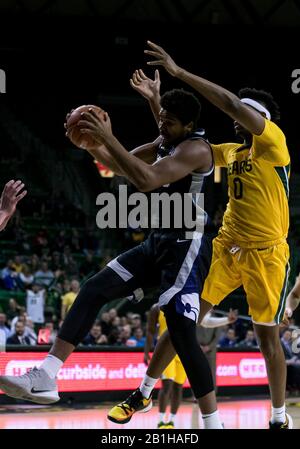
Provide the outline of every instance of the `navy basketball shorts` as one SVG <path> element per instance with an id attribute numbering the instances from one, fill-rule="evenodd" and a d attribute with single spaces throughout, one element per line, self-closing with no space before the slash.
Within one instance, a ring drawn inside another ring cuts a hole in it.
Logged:
<path id="1" fill-rule="evenodd" d="M 126 252 L 109 262 L 107 266 L 111 268 L 122 280 L 133 293 L 141 289 L 149 287 L 159 287 L 159 297 L 158 301 L 161 309 L 174 299 L 177 313 L 181 314 L 197 323 L 200 310 L 200 298 L 204 283 L 209 270 L 212 254 L 212 237 L 207 234 L 194 233 L 194 239 L 184 239 L 184 232 L 160 231 L 152 231 L 148 238 L 141 244 Z"/>

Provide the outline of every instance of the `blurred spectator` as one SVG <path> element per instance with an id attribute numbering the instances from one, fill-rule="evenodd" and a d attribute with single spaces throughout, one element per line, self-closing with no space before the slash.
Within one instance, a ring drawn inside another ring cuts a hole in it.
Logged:
<path id="1" fill-rule="evenodd" d="M 4 313 L 0 313 L 0 330 L 4 332 L 6 336 L 6 340 L 10 335 L 11 331 L 10 330 L 6 325 L 6 315 Z"/>
<path id="2" fill-rule="evenodd" d="M 292 349 L 292 332 L 288 329 L 286 329 L 282 334 L 281 338 L 281 342 L 284 353 L 286 360 L 290 360 L 292 359 L 294 355 Z"/>
<path id="3" fill-rule="evenodd" d="M 50 266 L 52 271 L 55 272 L 58 270 L 62 270 L 63 269 L 63 265 L 61 256 L 59 252 L 58 251 L 54 251 L 52 254 L 51 263 L 50 261 Z"/>
<path id="4" fill-rule="evenodd" d="M 54 274 L 48 267 L 48 263 L 46 262 L 42 262 L 41 267 L 41 269 L 36 272 L 34 276 L 34 282 L 45 287 L 49 287 L 53 281 L 54 279 Z"/>
<path id="5" fill-rule="evenodd" d="M 99 247 L 99 243 L 97 238 L 95 237 L 94 233 L 94 229 L 87 229 L 85 233 L 84 232 L 83 250 L 84 254 L 87 254 L 91 252 L 92 251 L 93 253 L 97 253 Z"/>
<path id="6" fill-rule="evenodd" d="M 79 235 L 78 230 L 73 228 L 72 230 L 71 243 L 70 241 L 72 251 L 76 253 L 82 252 L 81 251 L 81 240 Z"/>
<path id="7" fill-rule="evenodd" d="M 116 328 L 112 328 L 112 329 L 107 338 L 108 338 L 108 344 L 114 346 L 121 346 L 122 344 L 122 338 L 121 334 L 122 332 L 122 328 L 120 327 L 114 327 Z"/>
<path id="8" fill-rule="evenodd" d="M 142 327 L 142 324 L 141 315 L 137 314 L 133 314 L 131 317 L 130 322 L 132 330 L 136 330 L 134 329 L 138 328 Z"/>
<path id="9" fill-rule="evenodd" d="M 49 321 L 45 323 L 44 329 L 48 329 L 49 331 L 50 336 L 49 341 L 50 344 L 53 344 L 57 335 L 57 331 L 54 328 L 54 323 Z"/>
<path id="10" fill-rule="evenodd" d="M 12 321 L 11 322 L 10 336 L 15 333 L 15 326 L 17 322 L 17 321 L 21 321 L 25 324 L 27 317 L 26 308 L 22 306 L 20 306 L 18 315 L 14 317 Z"/>
<path id="11" fill-rule="evenodd" d="M 2 270 L 1 275 L 3 283 L 5 289 L 9 290 L 13 290 L 17 288 L 17 284 L 16 279 L 17 274 L 14 269 L 13 259 L 9 259 L 6 264 L 6 265 Z"/>
<path id="12" fill-rule="evenodd" d="M 66 315 L 74 302 L 80 289 L 80 285 L 78 281 L 79 280 L 72 280 L 71 284 L 70 285 L 70 291 L 61 297 L 62 301 L 61 312 L 61 319 L 64 320 L 66 316 Z"/>
<path id="13" fill-rule="evenodd" d="M 130 325 L 126 325 L 122 327 L 120 333 L 120 344 L 126 346 L 127 342 L 127 340 L 131 337 L 132 331 Z"/>
<path id="14" fill-rule="evenodd" d="M 120 317 L 120 325 L 123 326 L 127 325 L 128 323 L 128 318 L 124 316 L 122 317 Z"/>
<path id="15" fill-rule="evenodd" d="M 258 347 L 257 341 L 256 340 L 255 335 L 253 330 L 249 329 L 246 334 L 246 336 L 244 340 L 240 341 L 237 345 L 237 346 L 242 347 L 248 347 L 246 348 L 253 347 Z"/>
<path id="16" fill-rule="evenodd" d="M 11 336 L 7 338 L 7 345 L 30 345 L 31 343 L 29 337 L 25 335 L 25 327 L 24 322 L 20 320 L 16 322 L 15 327 L 15 333 Z"/>
<path id="17" fill-rule="evenodd" d="M 4 330 L 0 329 L 0 353 L 5 351 L 6 339 L 7 339 L 6 334 Z"/>
<path id="18" fill-rule="evenodd" d="M 96 323 L 95 322 L 89 333 L 84 339 L 82 343 L 85 345 L 103 345 L 107 344 L 108 341 L 107 336 L 102 333 L 102 329 L 100 324 Z"/>
<path id="19" fill-rule="evenodd" d="M 294 355 L 292 347 L 293 340 L 292 337 L 292 333 L 289 329 L 285 329 L 283 333 L 281 338 L 281 342 L 284 354 L 286 360 L 287 370 L 287 391 L 294 392 L 298 393 L 300 389 L 300 360 L 299 353 Z"/>
<path id="20" fill-rule="evenodd" d="M 146 338 L 144 335 L 143 329 L 140 327 L 136 327 L 133 332 L 133 336 L 127 339 L 126 344 L 126 346 L 135 347 L 143 347 L 145 346 Z"/>
<path id="21" fill-rule="evenodd" d="M 88 253 L 85 258 L 85 259 L 81 265 L 80 268 L 80 275 L 84 277 L 94 274 L 99 271 L 99 267 L 95 261 L 92 253 Z"/>
<path id="22" fill-rule="evenodd" d="M 102 330 L 105 335 L 109 335 L 110 334 L 112 329 L 112 325 L 110 319 L 109 313 L 107 312 L 103 312 L 101 315 L 100 320 L 100 324 L 102 328 Z"/>
<path id="23" fill-rule="evenodd" d="M 73 257 L 74 256 L 70 256 L 67 263 L 65 265 L 64 269 L 67 276 L 72 277 L 76 276 L 77 277 L 79 273 L 79 270 L 78 265 L 76 261 Z"/>
<path id="24" fill-rule="evenodd" d="M 115 308 L 111 308 L 108 312 L 110 322 L 112 323 L 112 322 L 118 315 L 117 310 Z"/>
<path id="25" fill-rule="evenodd" d="M 118 316 L 117 316 L 111 321 L 112 327 L 117 327 L 121 326 L 121 318 Z"/>
<path id="26" fill-rule="evenodd" d="M 34 272 L 38 271 L 39 265 L 39 256 L 38 258 L 37 254 L 33 254 L 30 259 L 29 264 L 29 265 L 31 269 L 32 273 L 36 273 Z"/>
<path id="27" fill-rule="evenodd" d="M 13 298 L 11 298 L 9 299 L 8 308 L 6 312 L 8 323 L 11 323 L 12 319 L 19 315 L 18 314 L 20 309 L 19 303 L 18 305 L 17 301 Z"/>
<path id="28" fill-rule="evenodd" d="M 229 347 L 233 347 L 236 345 L 236 341 L 237 339 L 235 334 L 235 330 L 233 328 L 229 328 L 226 333 L 225 337 L 221 338 L 218 345 L 222 348 Z"/>
<path id="29" fill-rule="evenodd" d="M 37 234 L 34 239 L 33 246 L 34 246 L 34 250 L 40 255 L 42 251 L 42 249 L 48 246 L 48 242 L 47 231 L 44 227 L 43 229 L 39 230 Z"/>
<path id="30" fill-rule="evenodd" d="M 36 345 L 37 343 L 37 335 L 34 328 L 34 324 L 33 320 L 29 317 L 26 318 L 25 327 L 25 336 L 27 336 L 29 338 L 31 346 L 32 345 Z"/>
<path id="31" fill-rule="evenodd" d="M 14 260 L 12 266 L 14 271 L 18 273 L 19 273 L 23 270 L 23 266 L 22 259 L 20 255 L 16 255 L 14 258 Z"/>
<path id="32" fill-rule="evenodd" d="M 35 283 L 30 290 L 29 288 L 26 293 L 26 313 L 31 317 L 32 321 L 36 324 L 41 324 L 45 322 L 45 297 L 46 293 L 45 290 Z"/>
<path id="33" fill-rule="evenodd" d="M 34 276 L 33 276 L 29 267 L 29 266 L 24 264 L 21 272 L 19 272 L 18 277 L 19 286 L 23 289 L 25 289 L 31 286 L 34 280 Z"/>

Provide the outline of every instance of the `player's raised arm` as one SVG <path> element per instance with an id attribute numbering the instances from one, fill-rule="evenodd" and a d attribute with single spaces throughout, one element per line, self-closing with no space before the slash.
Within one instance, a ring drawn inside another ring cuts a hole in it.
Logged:
<path id="1" fill-rule="evenodd" d="M 13 215 L 16 209 L 18 202 L 27 194 L 27 190 L 23 190 L 25 184 L 18 180 L 19 181 L 10 180 L 5 186 L 2 192 L 0 199 L 0 231 L 2 231 L 6 226 L 9 220 Z"/>
<path id="2" fill-rule="evenodd" d="M 155 59 L 147 63 L 149 65 L 157 66 L 162 66 L 173 76 L 188 84 L 200 93 L 201 95 L 236 121 L 252 134 L 259 135 L 263 132 L 265 125 L 264 117 L 258 112 L 241 101 L 236 95 L 220 86 L 198 76 L 193 74 L 178 66 L 167 52 L 161 47 L 147 40 L 147 42 L 151 50 L 145 50 L 145 53 L 153 57 Z"/>
<path id="3" fill-rule="evenodd" d="M 161 83 L 160 78 L 159 71 L 155 69 L 155 75 L 154 79 L 147 77 L 142 69 L 137 69 L 133 74 L 130 80 L 130 84 L 132 88 L 142 95 L 142 96 L 148 100 L 151 109 L 157 123 L 159 123 L 160 99 L 160 87 Z"/>

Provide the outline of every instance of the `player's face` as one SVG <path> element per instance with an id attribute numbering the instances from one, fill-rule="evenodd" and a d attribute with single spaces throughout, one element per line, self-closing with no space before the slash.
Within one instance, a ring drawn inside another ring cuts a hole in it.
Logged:
<path id="1" fill-rule="evenodd" d="M 236 136 L 241 137 L 243 139 L 244 139 L 251 134 L 236 121 L 234 121 L 234 129 Z"/>
<path id="2" fill-rule="evenodd" d="M 186 135 L 187 131 L 186 127 L 172 114 L 163 109 L 161 109 L 159 116 L 159 128 L 160 134 L 163 138 L 165 143 L 170 144 L 182 138 Z"/>

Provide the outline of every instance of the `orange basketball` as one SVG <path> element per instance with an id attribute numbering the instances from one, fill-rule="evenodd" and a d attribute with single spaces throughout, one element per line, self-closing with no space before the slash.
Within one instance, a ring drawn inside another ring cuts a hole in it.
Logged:
<path id="1" fill-rule="evenodd" d="M 86 134 L 82 134 L 80 130 L 80 126 L 76 124 L 82 119 L 81 114 L 83 112 L 87 112 L 91 107 L 95 113 L 103 118 L 104 116 L 104 111 L 100 107 L 93 105 L 83 105 L 76 108 L 71 114 L 67 121 L 67 126 L 68 136 L 72 143 L 78 147 L 85 149 L 96 149 L 99 145 L 99 141 L 97 144 L 90 135 Z"/>

